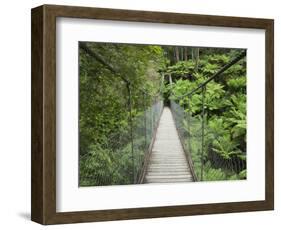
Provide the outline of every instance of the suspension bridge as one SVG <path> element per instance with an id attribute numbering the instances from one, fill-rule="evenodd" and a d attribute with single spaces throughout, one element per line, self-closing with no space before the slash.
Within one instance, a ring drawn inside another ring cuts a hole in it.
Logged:
<path id="1" fill-rule="evenodd" d="M 200 181 L 204 180 L 203 175 L 203 171 L 209 166 L 205 164 L 204 159 L 206 129 L 205 124 L 205 109 L 204 101 L 205 97 L 206 85 L 220 75 L 226 70 L 243 58 L 247 54 L 243 52 L 223 67 L 216 73 L 193 90 L 179 97 L 175 97 L 177 101 L 184 97 L 188 98 L 188 104 L 187 108 L 183 108 L 180 104 L 175 101 L 170 99 L 170 106 L 165 106 L 162 113 L 158 117 L 158 124 L 154 131 L 151 148 L 149 148 L 149 158 L 145 163 L 143 168 L 144 172 L 139 175 L 143 175 L 139 181 L 139 183 L 166 183 L 189 182 Z M 190 102 L 192 98 L 198 91 L 201 92 L 201 101 L 202 105 L 201 112 L 201 120 L 197 120 L 192 117 L 190 110 Z M 216 159 L 211 159 L 218 167 L 229 167 L 225 161 L 221 162 Z M 234 167 L 232 166 L 232 170 L 240 170 L 245 166 L 238 162 L 234 162 Z M 198 145 L 195 148 L 191 145 Z M 169 76 L 170 82 L 171 83 L 171 76 Z"/>
<path id="2" fill-rule="evenodd" d="M 160 91 L 149 106 L 147 98 L 153 96 L 141 89 L 140 93 L 143 97 L 142 112 L 137 115 L 133 115 L 134 105 L 132 98 L 134 94 L 132 86 L 126 78 L 120 77 L 125 84 L 128 95 L 127 105 L 129 117 L 128 120 L 129 128 L 126 137 L 130 137 L 127 142 L 130 146 L 129 151 L 129 158 L 127 162 L 130 166 L 121 166 L 113 171 L 127 172 L 126 176 L 131 178 L 129 182 L 114 182 L 118 184 L 169 183 L 175 183 L 201 181 L 205 179 L 203 174 L 204 170 L 210 170 L 207 172 L 221 173 L 221 170 L 215 170 L 206 163 L 204 157 L 205 146 L 205 139 L 206 135 L 210 135 L 205 127 L 206 123 L 205 104 L 205 93 L 207 84 L 222 74 L 226 70 L 246 56 L 244 51 L 205 81 L 189 92 L 179 97 L 172 95 L 169 99 L 169 103 L 164 105 Z M 235 159 L 231 161 L 222 161 L 215 156 L 208 156 L 208 161 L 213 163 L 215 169 L 226 168 L 238 172 L 246 168 L 245 162 Z M 201 102 L 201 112 L 196 119 L 193 117 L 190 108 L 190 102 L 195 95 Z M 96 185 L 106 185 L 110 184 L 110 177 L 105 171 L 96 178 Z M 99 57 L 92 56 L 103 63 L 107 68 L 118 76 L 118 71 L 114 69 Z M 179 102 L 183 98 L 188 99 L 188 104 L 186 108 L 182 107 Z M 119 158 L 123 157 L 122 150 Z M 171 84 L 171 74 L 169 78 Z M 128 148 L 125 152 L 128 154 Z"/>
<path id="3" fill-rule="evenodd" d="M 190 167 L 187 161 L 176 127 L 175 123 L 172 116 L 172 113 L 169 107 L 164 107 L 162 114 L 159 121 L 159 125 L 157 129 L 155 139 L 152 150 L 144 181 L 144 183 L 157 183 L 184 182 L 188 182 L 195 181 L 191 173 Z"/>

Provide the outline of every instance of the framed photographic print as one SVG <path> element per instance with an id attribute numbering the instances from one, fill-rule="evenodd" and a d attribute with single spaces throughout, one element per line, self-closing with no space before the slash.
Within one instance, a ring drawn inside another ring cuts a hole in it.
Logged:
<path id="1" fill-rule="evenodd" d="M 205 214 L 266 210 L 274 209 L 274 74 L 274 25 L 272 19 L 263 19 L 170 13 L 49 5 L 32 8 L 32 211 L 31 219 L 42 224 L 52 224 Z"/>

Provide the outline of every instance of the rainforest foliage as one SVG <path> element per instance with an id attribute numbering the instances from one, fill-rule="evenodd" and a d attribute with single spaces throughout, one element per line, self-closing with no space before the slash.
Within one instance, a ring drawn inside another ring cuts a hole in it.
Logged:
<path id="1" fill-rule="evenodd" d="M 159 67 L 163 68 L 165 61 L 162 48 L 158 46 L 129 45 L 102 43 L 79 43 L 79 129 L 80 150 L 79 163 L 79 186 L 122 184 L 129 184 L 133 182 L 136 169 L 136 162 L 132 157 L 132 148 L 139 159 L 144 153 L 143 149 L 148 145 L 144 141 L 140 139 L 138 133 L 134 130 L 138 128 L 136 124 L 145 109 L 148 109 L 155 99 L 153 96 L 158 93 L 161 83 L 161 76 L 158 71 Z M 132 135 L 133 135 L 134 145 L 132 147 Z M 145 94 L 142 92 L 149 92 L 149 94 Z M 132 115 L 133 120 L 129 121 Z M 130 122 L 134 122 L 132 127 Z"/>
<path id="2" fill-rule="evenodd" d="M 188 140 L 191 146 L 190 149 L 195 170 L 197 175 L 201 175 L 201 165 L 203 170 L 203 180 L 212 180 L 241 179 L 246 178 L 246 61 L 244 59 L 237 63 L 213 80 L 209 82 L 206 86 L 199 89 L 191 95 L 182 97 L 188 92 L 190 92 L 204 82 L 219 70 L 223 66 L 227 64 L 239 54 L 242 50 L 226 49 L 199 49 L 200 57 L 186 61 L 180 61 L 173 65 L 168 67 L 168 72 L 172 73 L 173 83 L 168 85 L 167 90 L 171 96 L 170 98 L 176 101 L 185 111 L 187 115 L 191 116 L 191 120 L 190 124 L 183 122 L 186 130 L 189 130 L 191 140 Z M 204 134 L 202 132 L 202 122 L 204 122 Z M 202 148 L 202 138 L 204 136 L 204 145 Z M 198 152 L 203 152 L 203 158 L 201 162 L 201 154 Z M 204 107 L 204 117 L 202 115 L 203 105 Z"/>
<path id="3" fill-rule="evenodd" d="M 186 114 L 190 115 L 194 121 L 194 125 L 182 124 L 186 132 L 195 133 L 200 129 L 203 119 L 205 124 L 204 143 L 204 159 L 201 161 L 199 138 L 191 137 L 195 172 L 199 174 L 203 161 L 204 167 L 204 180 L 241 179 L 246 177 L 246 64 L 245 60 L 234 65 L 220 76 L 207 84 L 204 96 L 204 117 L 202 117 L 202 92 L 198 91 L 190 97 L 181 97 L 206 80 L 238 54 L 242 50 L 228 49 L 198 48 L 144 45 L 136 45 L 101 43 L 79 42 L 79 186 L 87 186 L 137 183 L 136 177 L 143 163 L 144 156 L 152 137 L 155 122 L 159 112 L 155 102 L 160 99 L 159 94 L 162 94 L 166 102 L 172 100 L 179 104 Z M 154 114 L 152 118 L 147 114 Z"/>

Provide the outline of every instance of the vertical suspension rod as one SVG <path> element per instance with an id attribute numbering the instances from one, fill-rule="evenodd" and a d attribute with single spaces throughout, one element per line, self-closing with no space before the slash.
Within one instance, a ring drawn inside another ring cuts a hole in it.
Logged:
<path id="1" fill-rule="evenodd" d="M 132 96 L 131 87 L 129 83 L 127 83 L 128 97 L 128 102 L 129 116 L 130 130 L 131 146 L 132 162 L 132 170 L 133 168 L 132 175 L 132 183 L 135 183 L 135 165 L 134 152 L 134 148 L 133 131 L 133 126 L 132 109 Z"/>
<path id="2" fill-rule="evenodd" d="M 200 180 L 203 181 L 203 177 L 204 161 L 204 143 L 205 145 L 204 140 L 205 142 L 204 134 L 205 124 L 204 119 L 205 121 L 204 117 L 205 109 L 205 94 L 206 86 L 203 86 L 201 90 L 202 95 L 201 99 L 202 105 L 202 134 L 201 153 L 201 171 Z"/>

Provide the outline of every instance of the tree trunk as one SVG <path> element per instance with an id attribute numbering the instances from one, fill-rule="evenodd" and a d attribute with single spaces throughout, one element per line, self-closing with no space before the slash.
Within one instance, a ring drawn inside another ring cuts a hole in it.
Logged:
<path id="1" fill-rule="evenodd" d="M 173 75 L 169 74 L 169 83 L 171 86 L 173 82 L 172 81 L 172 76 Z"/>
<path id="2" fill-rule="evenodd" d="M 184 47 L 184 60 L 187 61 L 188 59 L 188 48 L 186 47 Z"/>
<path id="3" fill-rule="evenodd" d="M 195 63 L 195 72 L 198 72 L 199 58 L 199 48 L 194 48 Z"/>
<path id="4" fill-rule="evenodd" d="M 181 52 L 181 61 L 185 60 L 184 59 L 184 47 L 182 47 L 180 48 Z"/>
<path id="5" fill-rule="evenodd" d="M 177 63 L 180 59 L 179 54 L 179 48 L 177 47 L 175 47 L 175 55 L 176 61 Z"/>

